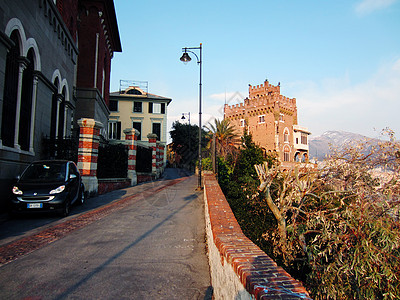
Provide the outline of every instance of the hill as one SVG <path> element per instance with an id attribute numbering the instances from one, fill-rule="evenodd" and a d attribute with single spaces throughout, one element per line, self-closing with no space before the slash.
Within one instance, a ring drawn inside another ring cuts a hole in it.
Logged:
<path id="1" fill-rule="evenodd" d="M 317 158 L 319 162 L 324 159 L 329 152 L 331 145 L 336 146 L 341 146 L 348 143 L 363 140 L 369 137 L 358 134 L 349 132 L 339 131 L 328 131 L 319 136 L 310 137 L 309 142 L 309 153 L 310 159 Z"/>

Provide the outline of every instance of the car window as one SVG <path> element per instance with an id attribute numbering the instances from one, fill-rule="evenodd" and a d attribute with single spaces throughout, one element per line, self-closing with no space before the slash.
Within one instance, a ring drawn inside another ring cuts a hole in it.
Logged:
<path id="1" fill-rule="evenodd" d="M 59 181 L 65 180 L 66 174 L 66 165 L 62 163 L 36 163 L 29 166 L 24 172 L 21 177 L 21 180 L 26 181 L 44 182 Z"/>
<path id="2" fill-rule="evenodd" d="M 70 163 L 69 166 L 69 177 L 72 173 L 73 174 L 78 176 L 78 173 L 76 168 L 74 164 Z"/>

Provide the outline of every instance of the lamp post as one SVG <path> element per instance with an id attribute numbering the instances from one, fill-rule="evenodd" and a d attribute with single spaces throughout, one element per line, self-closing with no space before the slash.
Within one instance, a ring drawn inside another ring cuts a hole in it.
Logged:
<path id="1" fill-rule="evenodd" d="M 191 149 L 191 129 L 190 116 L 190 112 L 186 113 L 182 113 L 182 115 L 181 119 L 183 120 L 187 119 L 185 117 L 185 115 L 188 115 L 188 120 L 189 124 L 188 131 L 188 136 L 189 140 L 188 142 L 189 150 L 190 153 Z"/>
<path id="2" fill-rule="evenodd" d="M 199 47 L 186 47 L 182 48 L 182 52 L 184 52 L 181 57 L 180 60 L 185 63 L 187 63 L 192 60 L 190 56 L 189 56 L 188 52 L 193 54 L 196 56 L 200 71 L 199 90 L 199 146 L 198 153 L 199 167 L 198 186 L 198 190 L 202 189 L 202 175 L 201 177 L 202 169 L 202 163 L 201 158 L 202 160 L 201 149 L 201 145 L 202 123 L 202 44 L 201 42 Z M 190 50 L 199 50 L 199 56 L 194 52 Z"/>

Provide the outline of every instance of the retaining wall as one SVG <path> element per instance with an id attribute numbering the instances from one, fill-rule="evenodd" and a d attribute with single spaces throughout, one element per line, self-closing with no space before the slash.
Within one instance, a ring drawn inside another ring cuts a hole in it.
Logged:
<path id="1" fill-rule="evenodd" d="M 225 197 L 222 192 L 214 175 L 210 174 L 204 174 L 204 192 L 206 227 L 208 250 L 212 284 L 214 291 L 214 299 L 230 299 L 311 299 L 301 282 L 294 279 L 258 247 L 244 235 Z"/>

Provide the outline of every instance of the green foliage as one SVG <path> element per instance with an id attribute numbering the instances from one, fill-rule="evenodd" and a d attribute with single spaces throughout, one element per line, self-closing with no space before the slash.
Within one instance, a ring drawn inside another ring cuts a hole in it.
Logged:
<path id="1" fill-rule="evenodd" d="M 212 171 L 213 169 L 212 163 L 212 159 L 209 157 L 205 157 L 207 158 L 202 158 L 202 170 Z"/>
<path id="2" fill-rule="evenodd" d="M 261 163 L 264 161 L 277 162 L 274 157 L 264 157 L 262 149 L 255 145 L 250 135 L 245 134 L 242 140 L 242 145 L 235 161 L 234 156 L 229 156 L 225 159 L 220 157 L 218 160 L 218 178 L 220 186 L 226 197 L 245 235 L 268 253 L 272 251 L 271 244 L 263 238 L 263 234 L 271 229 L 275 225 L 275 221 L 271 212 L 267 209 L 266 205 L 261 196 L 253 196 L 259 184 L 257 175 L 253 166 L 257 163 Z"/>
<path id="3" fill-rule="evenodd" d="M 215 149 L 217 156 L 227 158 L 228 155 L 234 155 L 237 151 L 236 147 L 239 141 L 239 137 L 235 129 L 230 123 L 229 119 L 224 119 L 221 121 L 217 119 L 214 119 L 214 124 L 209 123 L 207 128 L 209 131 L 207 134 L 208 143 L 207 145 L 207 149 L 210 149 L 215 136 Z"/>
<path id="4" fill-rule="evenodd" d="M 181 158 L 180 162 L 181 166 L 186 165 L 194 166 L 196 161 L 198 158 L 199 132 L 199 127 L 196 125 L 181 124 L 181 123 L 177 121 L 172 124 L 172 130 L 170 131 L 170 135 L 172 139 L 172 150 Z M 206 144 L 206 132 L 202 129 L 202 140 L 201 142 L 203 148 Z"/>
<path id="5" fill-rule="evenodd" d="M 235 184 L 237 188 L 233 191 L 235 195 L 228 194 L 228 198 L 232 197 L 237 198 L 238 197 L 236 193 L 238 192 L 239 194 L 244 193 L 246 198 L 251 198 L 256 193 L 258 185 L 260 184 L 257 174 L 254 168 L 254 165 L 263 163 L 264 161 L 268 161 L 272 165 L 276 164 L 277 162 L 275 157 L 271 157 L 269 156 L 265 157 L 261 148 L 254 143 L 252 139 L 252 136 L 245 133 L 242 139 L 242 146 L 239 153 L 232 175 L 231 179 Z"/>
<path id="6" fill-rule="evenodd" d="M 285 218 L 286 233 L 284 245 L 276 229 L 264 232 L 263 239 L 273 245 L 272 257 L 283 258 L 282 262 L 289 272 L 301 278 L 315 299 L 400 299 L 400 249 L 399 220 L 400 178 L 399 169 L 400 159 L 397 155 L 400 145 L 393 140 L 372 145 L 369 141 L 355 145 L 350 145 L 342 149 L 336 149 L 330 159 L 323 162 L 323 167 L 319 169 L 307 169 L 284 173 L 267 170 L 259 173 L 261 180 L 266 183 L 273 176 L 273 182 L 267 188 L 274 192 L 272 198 L 281 215 Z"/>

